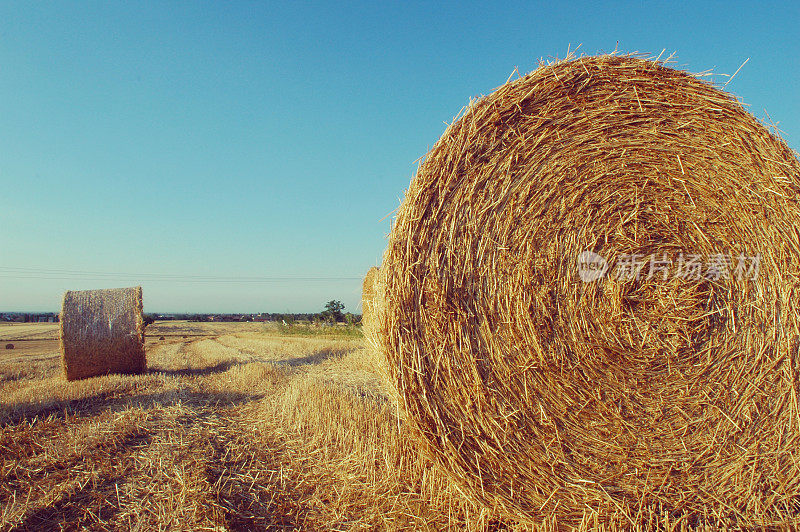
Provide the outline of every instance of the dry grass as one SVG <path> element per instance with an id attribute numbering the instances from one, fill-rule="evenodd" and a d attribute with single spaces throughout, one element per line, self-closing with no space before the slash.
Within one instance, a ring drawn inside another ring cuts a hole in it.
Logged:
<path id="1" fill-rule="evenodd" d="M 380 272 L 386 316 L 378 329 L 410 422 L 436 461 L 453 474 L 470 497 L 503 514 L 537 523 L 578 526 L 589 518 L 599 523 L 649 527 L 651 523 L 743 527 L 800 527 L 800 163 L 786 145 L 753 118 L 735 98 L 689 74 L 632 56 L 581 57 L 546 65 L 471 103 L 426 156 L 399 210 Z M 618 266 L 632 260 L 672 260 L 672 274 L 613 274 L 592 282 L 582 282 L 576 266 L 581 253 L 589 249 Z M 676 274 L 681 257 L 701 257 L 703 270 L 697 279 Z M 736 275 L 739 257 L 760 257 L 759 275 Z M 708 264 L 718 259 L 716 277 Z"/>
<path id="2" fill-rule="evenodd" d="M 146 335 L 149 337 L 157 337 L 161 336 L 170 337 L 216 336 L 231 333 L 256 333 L 275 328 L 275 324 L 269 323 L 245 322 L 193 322 L 182 320 L 171 320 L 156 322 L 146 327 Z"/>
<path id="3" fill-rule="evenodd" d="M 413 447 L 374 368 L 374 354 L 364 347 L 364 341 L 285 337 L 254 331 L 248 323 L 239 325 L 191 324 L 197 335 L 183 340 L 180 327 L 170 324 L 175 336 L 147 342 L 148 372 L 142 375 L 110 375 L 69 382 L 60 375 L 57 349 L 0 357 L 0 530 L 88 529 L 93 530 L 261 530 L 274 529 L 321 530 L 429 530 L 497 527 L 490 515 L 464 500 L 442 474 Z"/>
<path id="4" fill-rule="evenodd" d="M 59 336 L 59 323 L 16 323 L 0 322 L 0 339 L 5 340 L 21 341 L 42 340 L 58 340 Z"/>

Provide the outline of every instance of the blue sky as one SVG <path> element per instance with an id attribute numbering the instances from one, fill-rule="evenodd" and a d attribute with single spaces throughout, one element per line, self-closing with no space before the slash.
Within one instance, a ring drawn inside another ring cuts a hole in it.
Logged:
<path id="1" fill-rule="evenodd" d="M 64 290 L 143 284 L 146 312 L 318 311 L 326 300 L 341 299 L 350 311 L 360 311 L 360 277 L 381 259 L 392 214 L 422 157 L 470 97 L 488 93 L 505 81 L 516 66 L 523 74 L 535 68 L 539 59 L 565 55 L 568 45 L 590 55 L 611 50 L 676 53 L 676 67 L 731 75 L 750 58 L 726 89 L 740 97 L 757 117 L 777 121 L 790 148 L 800 151 L 800 3 L 704 2 L 639 3 L 502 3 L 404 3 L 134 2 L 0 2 L 0 310 L 57 310 Z"/>

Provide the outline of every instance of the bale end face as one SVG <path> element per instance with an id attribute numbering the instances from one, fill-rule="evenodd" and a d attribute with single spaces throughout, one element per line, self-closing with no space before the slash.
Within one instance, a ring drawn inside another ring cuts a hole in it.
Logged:
<path id="1" fill-rule="evenodd" d="M 634 528 L 650 529 L 645 516 L 667 515 L 686 524 L 725 528 L 797 528 L 800 524 L 800 299 L 800 162 L 780 139 L 774 137 L 734 98 L 684 72 L 632 57 L 583 57 L 543 67 L 472 103 L 426 156 L 398 213 L 380 271 L 382 306 L 377 331 L 411 426 L 427 448 L 472 499 L 517 520 L 579 528 L 591 514 L 606 528 L 613 529 L 611 514 L 619 510 Z M 696 275 L 686 271 L 692 261 L 703 269 Z"/>
<path id="2" fill-rule="evenodd" d="M 66 292 L 63 301 L 60 328 L 62 363 L 68 381 L 113 373 L 136 374 L 146 371 L 146 360 L 144 346 L 144 324 L 141 286 L 131 288 Z"/>

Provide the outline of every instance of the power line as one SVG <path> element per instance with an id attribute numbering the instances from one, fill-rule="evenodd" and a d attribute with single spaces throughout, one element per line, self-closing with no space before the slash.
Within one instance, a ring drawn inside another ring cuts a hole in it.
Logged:
<path id="1" fill-rule="evenodd" d="M 0 277 L 4 278 L 50 280 L 84 280 L 91 281 L 122 280 L 136 280 L 152 282 L 222 283 L 259 283 L 292 282 L 361 281 L 361 277 L 311 276 L 302 277 L 282 276 L 224 276 L 204 275 L 116 272 L 30 268 L 10 267 L 0 267 Z"/>

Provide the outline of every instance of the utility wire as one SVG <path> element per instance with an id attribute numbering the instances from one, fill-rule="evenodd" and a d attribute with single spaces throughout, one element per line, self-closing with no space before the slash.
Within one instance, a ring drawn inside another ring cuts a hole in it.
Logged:
<path id="1" fill-rule="evenodd" d="M 286 282 L 360 281 L 362 277 L 311 276 L 303 277 L 275 276 L 222 276 L 204 275 L 114 272 L 105 272 L 73 270 L 7 267 L 0 266 L 0 278 L 51 280 L 89 280 L 93 281 L 114 280 L 138 280 L 150 282 L 177 282 L 200 283 L 263 283 Z"/>

